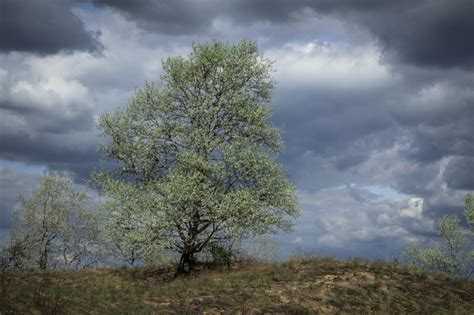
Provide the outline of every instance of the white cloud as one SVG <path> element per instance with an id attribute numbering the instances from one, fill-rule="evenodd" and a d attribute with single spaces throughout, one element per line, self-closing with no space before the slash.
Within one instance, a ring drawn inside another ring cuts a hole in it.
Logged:
<path id="1" fill-rule="evenodd" d="M 302 44 L 298 43 L 289 43 L 282 47 L 271 49 L 268 53 L 270 59 L 276 60 L 276 80 L 283 85 L 293 86 L 297 85 L 306 87 L 310 86 L 334 90 L 374 90 L 392 83 L 395 78 L 387 67 L 380 62 L 380 51 L 374 44 L 360 47 L 353 47 L 345 43 L 337 42 L 313 41 Z"/>
<path id="2" fill-rule="evenodd" d="M 303 238 L 299 236 L 297 237 L 293 240 L 294 243 L 298 243 L 299 244 L 304 243 Z"/>
<path id="3" fill-rule="evenodd" d="M 297 239 L 305 239 L 304 245 L 316 251 L 331 249 L 353 249 L 358 247 L 360 243 L 375 244 L 380 241 L 385 242 L 389 239 L 396 239 L 396 244 L 392 244 L 392 255 L 401 254 L 396 252 L 412 241 L 419 238 L 424 234 L 433 232 L 435 221 L 423 215 L 423 199 L 407 195 L 391 193 L 392 199 L 382 198 L 374 192 L 355 184 L 344 187 L 340 186 L 321 190 L 313 193 L 307 192 L 300 192 L 300 200 L 302 204 L 302 216 L 297 220 L 296 229 Z"/>
<path id="4" fill-rule="evenodd" d="M 92 107 L 90 96 L 86 87 L 76 80 L 66 80 L 60 77 L 44 77 L 42 80 L 34 82 L 28 81 L 24 79 L 18 81 L 12 86 L 11 91 L 12 101 L 34 107 L 39 107 L 36 109 L 51 111 L 59 111 L 66 116 L 70 116 L 76 111 L 74 106 L 84 107 L 88 108 Z"/>
<path id="5" fill-rule="evenodd" d="M 400 216 L 403 217 L 407 217 L 417 219 L 422 219 L 423 211 L 423 198 L 419 198 L 413 197 L 408 200 L 408 207 L 400 210 Z"/>

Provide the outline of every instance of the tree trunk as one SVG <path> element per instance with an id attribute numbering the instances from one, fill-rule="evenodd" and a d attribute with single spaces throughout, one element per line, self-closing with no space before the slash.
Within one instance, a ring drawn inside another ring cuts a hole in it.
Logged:
<path id="1" fill-rule="evenodd" d="M 40 266 L 39 266 L 41 270 L 45 270 L 47 269 L 48 257 L 48 252 L 46 248 L 42 253 L 40 260 Z"/>
<path id="2" fill-rule="evenodd" d="M 41 270 L 45 270 L 47 269 L 48 259 L 48 246 L 46 243 L 42 249 L 42 250 L 39 263 L 39 267 Z"/>
<path id="3" fill-rule="evenodd" d="M 193 254 L 194 253 L 191 252 L 187 253 L 182 253 L 180 259 L 175 276 L 188 273 L 193 270 L 194 264 L 194 259 Z"/>

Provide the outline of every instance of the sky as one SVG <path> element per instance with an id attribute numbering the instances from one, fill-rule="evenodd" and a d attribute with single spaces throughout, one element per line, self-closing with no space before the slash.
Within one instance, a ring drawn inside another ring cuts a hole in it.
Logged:
<path id="1" fill-rule="evenodd" d="M 474 2 L 470 0 L 286 0 L 138 0 L 134 1 L 118 0 L 0 0 L 0 242 L 5 241 L 12 227 L 12 214 L 20 195 L 28 197 L 47 169 L 73 172 L 77 184 L 84 185 L 91 170 L 99 166 L 98 144 L 103 140 L 95 125 L 100 114 L 125 106 L 132 94 L 147 81 L 157 81 L 162 73 L 161 60 L 171 56 L 187 56 L 193 43 L 217 40 L 232 43 L 245 39 L 256 41 L 265 56 L 275 62 L 272 77 L 275 81 L 273 123 L 282 130 L 286 148 L 279 158 L 296 188 L 301 206 L 301 216 L 296 220 L 293 233 L 271 237 L 284 257 L 304 253 L 342 257 L 356 256 L 387 259 L 398 257 L 411 242 L 431 243 L 437 240 L 435 221 L 446 213 L 463 214 L 463 194 L 474 189 L 474 68 Z"/>

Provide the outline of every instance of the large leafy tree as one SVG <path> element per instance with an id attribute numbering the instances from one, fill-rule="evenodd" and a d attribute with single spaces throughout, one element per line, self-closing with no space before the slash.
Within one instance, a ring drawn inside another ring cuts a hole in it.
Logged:
<path id="1" fill-rule="evenodd" d="M 270 77 L 271 63 L 262 56 L 254 42 L 243 41 L 235 45 L 229 45 L 219 42 L 195 45 L 187 58 L 171 57 L 162 62 L 164 72 L 159 83 L 148 83 L 136 92 L 126 107 L 112 114 L 102 114 L 99 127 L 109 140 L 103 147 L 103 154 L 117 162 L 119 167 L 113 171 L 102 171 L 97 174 L 97 181 L 105 196 L 105 209 L 109 209 L 108 228 L 109 234 L 118 237 L 123 246 L 140 244 L 142 255 L 146 256 L 160 250 L 172 250 L 181 254 L 178 272 L 192 267 L 196 254 L 212 244 L 253 234 L 260 234 L 291 227 L 290 218 L 298 214 L 298 206 L 293 186 L 289 182 L 282 167 L 275 160 L 276 155 L 282 148 L 280 133 L 269 121 L 272 110 L 270 105 L 273 83 Z"/>

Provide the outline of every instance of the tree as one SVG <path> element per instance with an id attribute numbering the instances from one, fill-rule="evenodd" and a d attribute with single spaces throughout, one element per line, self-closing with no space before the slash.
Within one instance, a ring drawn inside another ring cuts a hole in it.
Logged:
<path id="1" fill-rule="evenodd" d="M 63 230 L 58 241 L 58 248 L 61 254 L 64 266 L 68 269 L 77 269 L 81 266 L 86 267 L 93 265 L 102 261 L 104 252 L 104 242 L 101 238 L 96 214 L 84 209 L 79 209 L 79 211 L 71 212 L 67 224 L 67 228 Z"/>
<path id="2" fill-rule="evenodd" d="M 299 211 L 294 189 L 287 179 L 283 168 L 275 161 L 276 155 L 282 148 L 280 132 L 268 122 L 272 111 L 269 105 L 273 84 L 270 77 L 271 63 L 262 56 L 254 42 L 243 41 L 235 45 L 228 45 L 218 42 L 194 45 L 188 58 L 178 57 L 169 58 L 162 62 L 164 72 L 159 83 L 146 83 L 132 98 L 127 107 L 112 114 L 102 114 L 99 127 L 110 141 L 102 146 L 103 157 L 111 158 L 119 164 L 118 169 L 96 173 L 96 180 L 107 200 L 103 206 L 109 212 L 108 229 L 111 233 L 119 233 L 131 244 L 142 244 L 141 251 L 143 255 L 162 250 L 172 250 L 182 254 L 177 272 L 184 272 L 186 266 L 191 269 L 196 254 L 203 250 L 208 244 L 292 227 L 290 218 L 296 216 Z"/>
<path id="3" fill-rule="evenodd" d="M 52 267 L 61 266 L 68 268 L 84 263 L 86 258 L 90 252 L 91 243 L 94 238 L 96 223 L 92 214 L 85 211 L 86 192 L 76 190 L 72 181 L 67 175 L 61 173 L 47 172 L 39 185 L 34 191 L 31 199 L 20 198 L 20 206 L 15 212 L 15 227 L 10 238 L 10 242 L 5 251 L 12 267 L 21 268 L 35 268 L 44 270 Z"/>
<path id="4" fill-rule="evenodd" d="M 446 215 L 437 221 L 438 232 L 441 237 L 441 241 L 436 246 L 429 248 L 422 248 L 417 244 L 412 244 L 407 250 L 405 255 L 409 263 L 417 266 L 424 270 L 433 271 L 440 271 L 458 275 L 471 275 L 473 271 L 474 256 L 472 251 L 469 252 L 472 246 L 471 236 L 460 226 L 460 218 L 456 215 Z M 472 211 L 471 195 L 467 194 L 465 201 L 466 211 L 466 216 L 469 223 L 469 211 Z"/>
<path id="5" fill-rule="evenodd" d="M 468 223 L 471 227 L 471 228 L 474 233 L 474 195 L 470 193 L 467 193 L 465 199 L 465 213 L 466 219 Z"/>
<path id="6" fill-rule="evenodd" d="M 34 264 L 31 242 L 28 235 L 17 236 L 13 233 L 10 238 L 8 243 L 2 247 L 1 253 L 2 263 L 3 267 L 7 268 L 22 269 L 31 269 L 35 267 Z"/>

